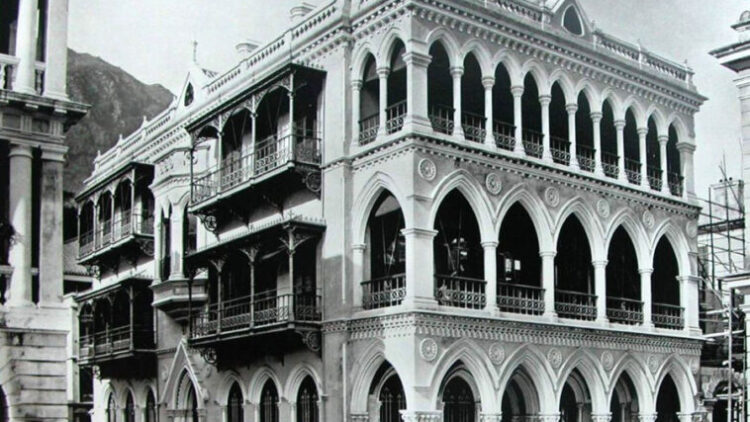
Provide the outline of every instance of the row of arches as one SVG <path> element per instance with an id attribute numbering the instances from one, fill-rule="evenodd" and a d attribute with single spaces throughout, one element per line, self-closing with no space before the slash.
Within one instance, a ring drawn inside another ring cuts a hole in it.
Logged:
<path id="1" fill-rule="evenodd" d="M 154 326 L 152 306 L 153 294 L 148 287 L 141 289 L 130 286 L 126 288 L 119 289 L 106 296 L 92 299 L 82 303 L 79 313 L 79 342 L 83 356 L 90 356 L 100 353 L 110 353 L 133 348 L 145 348 L 154 345 Z"/>
<path id="2" fill-rule="evenodd" d="M 553 313 L 565 318 L 586 319 L 608 318 L 613 322 L 629 324 L 653 323 L 662 328 L 683 328 L 683 320 L 679 278 L 681 271 L 672 242 L 667 235 L 662 235 L 652 244 L 648 244 L 636 225 L 626 223 L 617 225 L 601 247 L 604 251 L 595 256 L 592 247 L 593 231 L 584 215 L 574 212 L 567 215 L 551 238 L 555 246 L 552 250 L 540 238 L 545 227 L 522 202 L 514 202 L 504 214 L 497 239 L 488 239 L 482 232 L 473 207 L 458 188 L 444 196 L 437 207 L 432 228 L 434 232 L 432 257 L 435 282 L 435 299 L 442 305 L 478 309 L 497 306 L 500 311 L 537 315 Z M 363 305 L 366 309 L 398 305 L 406 295 L 406 253 L 405 218 L 398 201 L 388 190 L 383 190 L 374 203 L 368 217 L 365 238 L 365 253 L 363 295 Z"/>
<path id="3" fill-rule="evenodd" d="M 508 52 L 493 61 L 481 44 L 472 44 L 459 50 L 446 34 L 431 39 L 424 61 L 427 87 L 408 86 L 406 74 L 420 62 L 398 37 L 393 37 L 387 55 L 379 59 L 364 45 L 354 68 L 353 82 L 357 127 L 360 145 L 370 143 L 380 136 L 396 132 L 402 128 L 409 109 L 414 108 L 407 100 L 409 90 L 424 90 L 426 95 L 425 119 L 429 119 L 434 131 L 489 145 L 625 181 L 682 196 L 683 169 L 678 144 L 687 140 L 686 127 L 675 114 L 666 119 L 658 108 L 645 109 L 632 97 L 623 102 L 614 91 L 607 89 L 600 93 L 591 82 L 582 79 L 577 85 L 562 70 L 548 74 L 543 66 L 532 59 L 521 65 Z"/>
<path id="4" fill-rule="evenodd" d="M 107 398 L 105 413 L 107 422 L 135 422 L 137 419 L 145 422 L 155 422 L 158 420 L 157 416 L 158 410 L 157 403 L 153 391 L 149 388 L 146 393 L 145 402 L 139 406 L 142 410 L 142 415 L 138 415 L 136 403 L 132 391 L 128 391 L 125 396 L 124 402 L 122 406 L 118 406 L 115 392 L 110 392 Z"/>

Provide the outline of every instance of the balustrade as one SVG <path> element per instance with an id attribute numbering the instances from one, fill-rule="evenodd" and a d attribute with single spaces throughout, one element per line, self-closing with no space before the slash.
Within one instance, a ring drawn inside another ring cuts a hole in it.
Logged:
<path id="1" fill-rule="evenodd" d="M 650 188 L 659 191 L 662 187 L 662 178 L 661 180 L 662 172 L 659 167 L 651 166 L 647 166 L 647 176 Z"/>
<path id="2" fill-rule="evenodd" d="M 618 162 L 619 158 L 618 155 L 606 152 L 602 152 L 602 165 L 604 173 L 607 177 L 618 178 L 620 170 Z"/>
<path id="3" fill-rule="evenodd" d="M 433 130 L 437 132 L 449 135 L 453 133 L 454 125 L 453 118 L 455 111 L 453 107 L 438 104 L 431 106 L 429 116 Z"/>
<path id="4" fill-rule="evenodd" d="M 684 308 L 675 305 L 659 303 L 652 303 L 652 320 L 655 326 L 660 328 L 675 329 L 682 329 L 684 325 Z"/>
<path id="5" fill-rule="evenodd" d="M 526 155 L 537 158 L 542 158 L 544 149 L 543 143 L 543 139 L 544 135 L 540 132 L 529 129 L 524 128 L 522 132 L 523 139 L 522 140 L 524 148 Z"/>
<path id="6" fill-rule="evenodd" d="M 540 287 L 517 284 L 505 283 L 497 283 L 498 290 L 497 301 L 499 310 L 503 312 L 509 312 L 528 315 L 539 315 L 543 314 L 545 308 L 544 299 L 544 289 Z"/>
<path id="7" fill-rule="evenodd" d="M 104 357 L 111 354 L 138 349 L 152 349 L 154 346 L 154 330 L 150 327 L 138 325 L 126 325 L 107 329 L 92 334 L 81 336 L 79 340 L 79 357 L 84 360 L 94 358 Z"/>
<path id="8" fill-rule="evenodd" d="M 566 165 L 570 165 L 570 142 L 566 139 L 553 136 L 550 136 L 550 151 L 552 158 L 555 163 Z"/>
<path id="9" fill-rule="evenodd" d="M 436 275 L 435 292 L 435 297 L 440 305 L 464 308 L 477 309 L 483 309 L 486 303 L 485 288 L 486 281 L 472 278 L 446 275 Z"/>
<path id="10" fill-rule="evenodd" d="M 153 235 L 153 216 L 135 213 L 130 210 L 123 210 L 115 219 L 101 220 L 95 229 L 89 230 L 81 233 L 79 237 L 79 259 L 105 248 L 110 245 L 126 238 L 132 235 Z"/>
<path id="11" fill-rule="evenodd" d="M 515 147 L 515 126 L 511 124 L 497 120 L 493 120 L 493 135 L 495 139 L 496 146 L 499 148 L 511 151 L 513 151 Z"/>
<path id="12" fill-rule="evenodd" d="M 597 311 L 596 308 L 596 295 L 587 293 L 562 290 L 557 289 L 555 292 L 555 309 L 559 317 L 582 320 L 595 320 Z"/>
<path id="13" fill-rule="evenodd" d="M 18 65 L 19 61 L 17 57 L 1 54 L 0 55 L 0 89 L 12 90 L 16 67 Z"/>
<path id="14" fill-rule="evenodd" d="M 391 134 L 396 132 L 400 130 L 403 126 L 405 117 L 407 113 L 407 104 L 406 100 L 395 103 L 386 109 L 386 133 Z"/>
<path id="15" fill-rule="evenodd" d="M 641 163 L 635 160 L 625 158 L 625 172 L 627 179 L 629 183 L 634 184 L 641 185 L 641 172 L 640 174 Z"/>
<path id="16" fill-rule="evenodd" d="M 486 122 L 486 118 L 483 116 L 469 112 L 462 112 L 462 127 L 464 132 L 464 136 L 467 141 L 482 143 L 484 142 L 486 135 L 486 131 L 485 126 Z"/>
<path id="17" fill-rule="evenodd" d="M 375 113 L 360 120 L 359 123 L 359 144 L 364 145 L 368 144 L 372 142 L 376 139 L 377 133 L 379 129 L 379 113 Z"/>
<path id="18" fill-rule="evenodd" d="M 615 297 L 607 297 L 607 317 L 611 322 L 636 325 L 643 323 L 643 302 L 634 299 Z"/>
<path id="19" fill-rule="evenodd" d="M 668 172 L 668 179 L 669 189 L 671 194 L 677 196 L 682 196 L 683 188 L 683 182 L 684 178 L 677 173 Z"/>
<path id="20" fill-rule="evenodd" d="M 381 277 L 367 281 L 361 283 L 363 296 L 362 304 L 364 309 L 373 309 L 400 305 L 406 295 L 406 289 L 405 274 L 397 274 L 395 275 Z"/>
<path id="21" fill-rule="evenodd" d="M 595 168 L 596 164 L 596 157 L 595 159 L 596 150 L 590 146 L 584 145 L 576 145 L 576 150 L 577 160 L 579 165 L 582 170 L 589 172 L 593 172 Z"/>

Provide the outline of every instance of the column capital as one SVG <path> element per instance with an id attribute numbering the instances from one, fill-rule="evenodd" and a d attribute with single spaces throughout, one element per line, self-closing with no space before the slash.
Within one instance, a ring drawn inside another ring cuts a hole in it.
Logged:
<path id="1" fill-rule="evenodd" d="M 442 420 L 442 411 L 422 411 L 400 410 L 401 416 L 404 422 L 438 422 Z"/>
<path id="2" fill-rule="evenodd" d="M 623 130 L 626 125 L 626 121 L 623 119 L 618 119 L 614 120 L 614 125 L 617 130 Z"/>
<path id="3" fill-rule="evenodd" d="M 539 253 L 540 257 L 544 258 L 546 257 L 550 257 L 554 258 L 556 255 L 556 251 L 540 251 Z"/>
<path id="4" fill-rule="evenodd" d="M 405 53 L 404 53 L 402 57 L 404 61 L 407 65 L 414 65 L 422 67 L 426 67 L 432 62 L 432 57 L 428 54 L 419 53 L 419 52 L 410 51 Z"/>
<path id="5" fill-rule="evenodd" d="M 366 250 L 366 245 L 367 244 L 363 243 L 352 244 L 352 250 L 357 251 L 362 251 Z"/>
<path id="6" fill-rule="evenodd" d="M 511 87 L 511 92 L 514 97 L 521 97 L 523 94 L 525 90 L 524 86 L 520 85 L 515 85 Z"/>
<path id="7" fill-rule="evenodd" d="M 603 113 L 598 111 L 594 111 L 590 113 L 590 117 L 592 121 L 596 124 L 598 124 L 603 118 Z"/>
<path id="8" fill-rule="evenodd" d="M 608 260 L 604 259 L 605 260 L 594 260 L 592 261 L 592 265 L 595 267 L 606 267 L 608 263 Z"/>
<path id="9" fill-rule="evenodd" d="M 450 68 L 450 71 L 451 75 L 455 78 L 457 77 L 461 77 L 464 73 L 464 67 L 462 66 L 454 66 Z"/>
<path id="10" fill-rule="evenodd" d="M 31 147 L 27 145 L 19 144 L 15 144 L 11 143 L 10 150 L 7 157 L 11 158 L 17 156 L 21 157 L 32 158 L 33 156 Z"/>
<path id="11" fill-rule="evenodd" d="M 499 242 L 497 241 L 483 241 L 482 243 L 481 241 L 481 246 L 486 249 L 487 248 L 497 248 L 499 244 Z"/>
<path id="12" fill-rule="evenodd" d="M 666 145 L 666 144 L 669 140 L 669 136 L 664 134 L 659 134 L 657 138 L 659 143 L 662 144 L 662 143 Z"/>
<path id="13" fill-rule="evenodd" d="M 363 80 L 358 78 L 359 79 L 354 79 L 351 81 L 351 85 L 352 89 L 359 90 L 360 90 L 363 84 Z"/>
<path id="14" fill-rule="evenodd" d="M 646 127 L 638 127 L 637 130 L 637 132 L 639 136 L 646 136 L 648 133 L 648 128 Z"/>
<path id="15" fill-rule="evenodd" d="M 420 228 L 406 228 L 401 230 L 401 233 L 405 236 L 423 237 L 432 239 L 438 234 L 437 230 L 426 229 Z"/>
<path id="16" fill-rule="evenodd" d="M 676 146 L 678 151 L 688 153 L 692 153 L 696 150 L 696 146 L 694 144 L 686 142 L 678 142 Z"/>
<path id="17" fill-rule="evenodd" d="M 577 112 L 578 108 L 578 104 L 574 103 L 570 103 L 565 105 L 565 107 L 568 114 L 574 114 Z"/>
<path id="18" fill-rule="evenodd" d="M 548 106 L 551 102 L 551 95 L 545 94 L 543 94 L 538 97 L 538 99 L 539 101 L 542 106 Z"/>
<path id="19" fill-rule="evenodd" d="M 58 151 L 52 150 L 44 149 L 42 150 L 41 159 L 44 161 L 49 161 L 56 162 L 65 163 L 66 159 L 65 158 L 65 152 Z"/>
<path id="20" fill-rule="evenodd" d="M 490 89 L 494 88 L 495 80 L 494 76 L 483 76 L 481 82 L 482 80 L 482 84 L 485 89 Z"/>
<path id="21" fill-rule="evenodd" d="M 651 275 L 654 271 L 654 269 L 652 268 L 640 268 L 639 270 L 638 268 L 638 273 L 642 275 L 647 274 Z"/>
<path id="22" fill-rule="evenodd" d="M 378 67 L 376 70 L 376 72 L 380 79 L 381 78 L 387 78 L 390 73 L 390 67 L 386 67 Z"/>

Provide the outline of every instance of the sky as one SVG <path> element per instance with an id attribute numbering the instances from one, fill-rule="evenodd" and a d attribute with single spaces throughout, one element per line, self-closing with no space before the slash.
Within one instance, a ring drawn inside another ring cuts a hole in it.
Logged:
<path id="1" fill-rule="evenodd" d="M 159 83 L 175 93 L 181 89 L 192 54 L 194 40 L 198 42 L 197 57 L 202 66 L 220 72 L 229 69 L 240 59 L 234 45 L 245 40 L 265 42 L 282 32 L 289 23 L 288 10 L 302 0 L 70 0 L 69 45 L 76 51 L 92 54 L 120 67 L 145 83 Z M 639 40 L 647 50 L 680 63 L 686 60 L 695 72 L 694 81 L 700 93 L 709 98 L 695 117 L 697 150 L 695 156 L 696 188 L 698 197 L 706 197 L 708 186 L 723 177 L 719 167 L 725 159 L 728 177 L 741 178 L 741 142 L 739 101 L 733 80 L 735 73 L 721 66 L 708 52 L 737 41 L 737 34 L 729 27 L 737 21 L 742 11 L 750 8 L 749 0 L 579 0 L 589 19 L 595 21 L 598 28 L 621 39 L 634 43 Z M 325 0 L 306 0 L 314 5 Z"/>

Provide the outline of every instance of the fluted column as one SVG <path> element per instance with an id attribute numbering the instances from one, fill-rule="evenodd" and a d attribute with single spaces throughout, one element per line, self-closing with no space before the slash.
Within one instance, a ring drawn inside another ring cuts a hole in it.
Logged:
<path id="1" fill-rule="evenodd" d="M 63 242 L 63 169 L 65 160 L 63 151 L 55 151 L 43 150 L 42 155 L 42 176 L 40 202 L 40 237 L 39 241 L 41 258 L 39 264 L 39 275 L 40 299 L 43 305 L 58 305 L 62 303 L 63 285 L 60 278 L 64 271 L 62 246 Z"/>
<path id="2" fill-rule="evenodd" d="M 363 294 L 364 292 L 361 284 L 364 280 L 365 275 L 364 272 L 364 256 L 366 249 L 366 244 L 356 244 L 352 246 L 352 257 L 353 287 L 353 303 L 355 308 L 361 308 L 363 305 Z"/>
<path id="3" fill-rule="evenodd" d="M 593 132 L 594 150 L 595 148 L 594 157 L 595 163 L 594 172 L 596 175 L 603 176 L 604 174 L 602 163 L 603 153 L 601 143 L 601 122 L 604 115 L 600 112 L 594 111 L 596 112 L 591 112 L 590 117 L 592 121 L 593 127 Z"/>
<path id="4" fill-rule="evenodd" d="M 481 242 L 484 249 L 484 271 L 486 283 L 486 287 L 485 291 L 486 297 L 486 303 L 485 310 L 486 310 L 494 314 L 498 314 L 497 297 L 497 252 L 498 242 L 496 241 Z"/>
<path id="5" fill-rule="evenodd" d="M 552 161 L 552 157 L 550 147 L 550 131 L 549 110 L 549 106 L 551 102 L 551 95 L 540 95 L 539 100 L 541 107 L 542 126 L 543 138 L 543 150 L 542 159 L 548 161 Z"/>
<path id="6" fill-rule="evenodd" d="M 639 160 L 640 164 L 641 186 L 649 188 L 649 183 L 647 175 L 647 164 L 648 160 L 647 149 L 647 140 L 648 128 L 642 127 L 637 129 L 639 140 Z"/>
<path id="7" fill-rule="evenodd" d="M 35 70 L 36 54 L 37 24 L 37 8 L 38 0 L 19 0 L 16 39 L 16 55 L 19 59 L 13 89 L 16 91 L 28 94 L 35 94 L 36 78 Z"/>
<path id="8" fill-rule="evenodd" d="M 377 73 L 379 80 L 379 124 L 377 136 L 380 137 L 385 136 L 387 133 L 386 129 L 387 119 L 388 95 L 388 77 L 391 70 L 387 67 L 381 67 L 377 69 Z"/>
<path id="9" fill-rule="evenodd" d="M 359 144 L 359 139 L 360 133 L 359 122 L 361 118 L 360 113 L 361 94 L 361 90 L 363 83 L 361 79 L 356 79 L 351 81 L 352 97 L 352 118 L 351 135 L 353 144 Z"/>
<path id="10" fill-rule="evenodd" d="M 428 66 L 431 60 L 431 56 L 424 54 L 412 51 L 404 54 L 403 59 L 406 65 L 407 81 L 407 111 L 404 123 L 404 126 L 409 128 L 408 130 L 413 131 L 416 129 L 421 129 L 425 132 L 431 132 L 432 130 L 428 115 Z"/>
<path id="11" fill-rule="evenodd" d="M 441 411 L 419 411 L 401 410 L 401 417 L 404 422 L 440 422 L 443 416 Z"/>
<path id="12" fill-rule="evenodd" d="M 577 142 L 576 119 L 576 113 L 578 109 L 578 105 L 574 103 L 566 104 L 566 109 L 568 116 L 568 134 L 570 146 L 569 145 L 570 161 L 570 165 L 575 169 L 579 168 L 577 153 Z"/>
<path id="13" fill-rule="evenodd" d="M 48 10 L 46 46 L 46 63 L 44 88 L 44 95 L 58 99 L 67 99 L 66 86 L 67 58 L 67 37 L 68 15 L 68 0 L 53 0 L 48 2 Z"/>
<path id="14" fill-rule="evenodd" d="M 555 308 L 555 285 L 554 260 L 556 255 L 556 251 L 544 251 L 539 253 L 542 259 L 542 286 L 544 289 L 544 316 L 551 317 L 555 317 L 557 316 Z"/>
<path id="15" fill-rule="evenodd" d="M 9 255 L 9 262 L 13 269 L 11 277 L 9 305 L 14 306 L 31 305 L 31 291 L 32 279 L 31 274 L 32 252 L 32 203 L 31 199 L 32 181 L 32 152 L 30 147 L 23 145 L 11 145 L 9 156 L 10 177 L 9 198 L 9 210 L 10 222 L 15 232 L 15 241 L 10 248 Z"/>
<path id="16" fill-rule="evenodd" d="M 625 160 L 624 137 L 624 129 L 626 125 L 625 120 L 615 120 L 614 124 L 616 131 L 617 146 L 618 162 L 618 179 L 622 181 L 627 181 L 627 177 L 625 171 Z"/>
<path id="17" fill-rule="evenodd" d="M 593 261 L 595 286 L 596 300 L 596 310 L 597 314 L 596 319 L 599 322 L 607 322 L 608 320 L 606 309 L 606 301 L 607 297 L 606 286 L 606 268 L 608 261 L 606 260 L 600 260 L 598 261 Z"/>
<path id="18" fill-rule="evenodd" d="M 515 135 L 514 133 L 515 141 L 515 146 L 514 151 L 519 154 L 524 154 L 523 139 L 522 109 L 522 96 L 525 88 L 522 86 L 511 86 L 511 92 L 513 97 L 514 115 Z"/>
<path id="19" fill-rule="evenodd" d="M 696 148 L 694 143 L 682 142 L 677 144 L 677 148 L 680 154 L 681 171 L 681 175 L 684 179 L 683 184 L 683 199 L 691 199 L 695 197 L 694 178 L 694 152 Z"/>
<path id="20" fill-rule="evenodd" d="M 433 240 L 438 231 L 418 228 L 407 228 L 402 230 L 405 238 L 406 268 L 406 296 L 404 299 L 403 304 L 407 306 L 415 306 L 419 304 L 435 305 L 434 289 L 433 252 Z"/>
<path id="21" fill-rule="evenodd" d="M 660 154 L 661 184 L 662 182 L 661 191 L 663 193 L 669 193 L 668 184 L 667 159 L 667 144 L 669 139 L 667 135 L 660 135 L 658 138 Z"/>
<path id="22" fill-rule="evenodd" d="M 486 76 L 482 78 L 482 82 L 484 89 L 485 119 L 485 129 L 486 131 L 485 144 L 489 146 L 495 145 L 493 130 L 493 90 L 495 79 L 493 76 Z"/>
<path id="23" fill-rule="evenodd" d="M 643 325 L 647 327 L 653 327 L 652 316 L 652 278 L 653 268 L 643 268 L 639 270 L 641 282 L 641 300 L 643 303 Z"/>
<path id="24" fill-rule="evenodd" d="M 461 82 L 464 71 L 463 67 L 459 66 L 451 67 L 451 73 L 453 80 L 453 96 L 454 118 L 454 128 L 453 135 L 464 139 L 464 134 L 462 126 L 462 100 L 461 96 L 462 92 Z"/>

